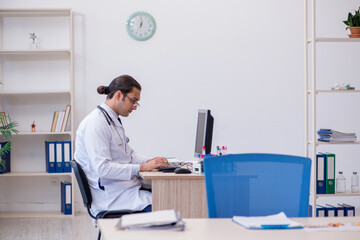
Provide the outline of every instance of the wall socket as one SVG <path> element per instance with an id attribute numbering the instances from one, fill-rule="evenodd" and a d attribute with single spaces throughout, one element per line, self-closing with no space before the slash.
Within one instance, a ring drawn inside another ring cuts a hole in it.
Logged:
<path id="1" fill-rule="evenodd" d="M 50 177 L 50 184 L 53 186 L 57 186 L 59 183 L 59 178 L 57 177 Z"/>

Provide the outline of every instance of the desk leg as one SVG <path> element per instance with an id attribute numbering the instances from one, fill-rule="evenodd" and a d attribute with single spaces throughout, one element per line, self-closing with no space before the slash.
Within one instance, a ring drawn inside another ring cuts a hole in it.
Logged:
<path id="1" fill-rule="evenodd" d="M 196 180 L 192 179 L 152 179 L 152 207 L 153 211 L 171 209 L 175 209 L 180 212 L 181 218 L 207 218 L 207 204 L 206 199 L 205 184 L 203 179 Z"/>

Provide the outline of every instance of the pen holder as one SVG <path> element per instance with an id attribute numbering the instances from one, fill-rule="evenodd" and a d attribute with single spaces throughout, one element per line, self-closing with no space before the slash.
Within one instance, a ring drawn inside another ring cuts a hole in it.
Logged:
<path id="1" fill-rule="evenodd" d="M 198 162 L 193 164 L 193 172 L 195 173 L 202 174 L 204 173 L 203 160 L 208 157 L 213 157 L 217 155 L 213 154 L 199 155 L 201 154 L 198 155 L 199 160 Z"/>

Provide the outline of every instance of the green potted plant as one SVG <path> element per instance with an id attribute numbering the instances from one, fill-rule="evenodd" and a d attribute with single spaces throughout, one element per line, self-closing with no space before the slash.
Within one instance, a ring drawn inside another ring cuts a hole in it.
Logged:
<path id="1" fill-rule="evenodd" d="M 355 11 L 355 14 L 352 14 L 350 11 L 348 14 L 348 18 L 346 21 L 342 21 L 346 24 L 344 25 L 347 25 L 346 30 L 349 29 L 350 29 L 351 34 L 348 36 L 351 38 L 360 38 L 360 8 L 359 6 L 359 10 Z"/>
<path id="2" fill-rule="evenodd" d="M 18 126 L 18 123 L 14 121 L 10 121 L 12 120 L 5 114 L 6 113 L 0 112 L 0 131 L 3 138 L 7 140 L 11 139 L 12 135 L 13 134 L 17 134 L 19 131 L 14 128 Z M 1 143 L 0 154 L 0 174 L 10 171 L 9 166 L 9 162 L 8 165 L 6 161 L 7 157 L 7 154 L 10 154 L 11 146 L 11 142 L 9 141 L 7 142 Z M 2 84 L 1 81 L 0 84 Z"/>

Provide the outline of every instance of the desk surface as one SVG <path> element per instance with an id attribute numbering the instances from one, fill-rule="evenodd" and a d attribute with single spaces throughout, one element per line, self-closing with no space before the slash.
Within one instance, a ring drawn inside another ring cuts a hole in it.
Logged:
<path id="1" fill-rule="evenodd" d="M 237 239 L 250 239 L 255 240 L 259 239 L 276 240 L 343 240 L 360 240 L 360 231 L 352 232 L 335 232 L 331 231 L 325 232 L 308 232 L 303 229 L 285 230 L 248 230 L 238 224 L 233 223 L 231 219 L 194 219 L 184 219 L 186 226 L 185 231 L 181 232 L 161 231 L 127 231 L 119 230 L 114 227 L 119 219 L 102 219 L 98 220 L 100 229 L 105 240 L 121 239 L 136 240 L 170 240 L 178 240 L 191 239 L 202 240 Z M 336 218 L 295 218 L 293 220 L 306 224 L 338 222 L 347 223 L 351 223 L 360 222 L 360 217 L 338 217 Z"/>
<path id="2" fill-rule="evenodd" d="M 192 173 L 190 174 L 177 174 L 169 172 L 163 173 L 165 172 L 152 171 L 154 172 L 139 172 L 139 175 L 144 179 L 204 179 L 204 175 Z"/>

